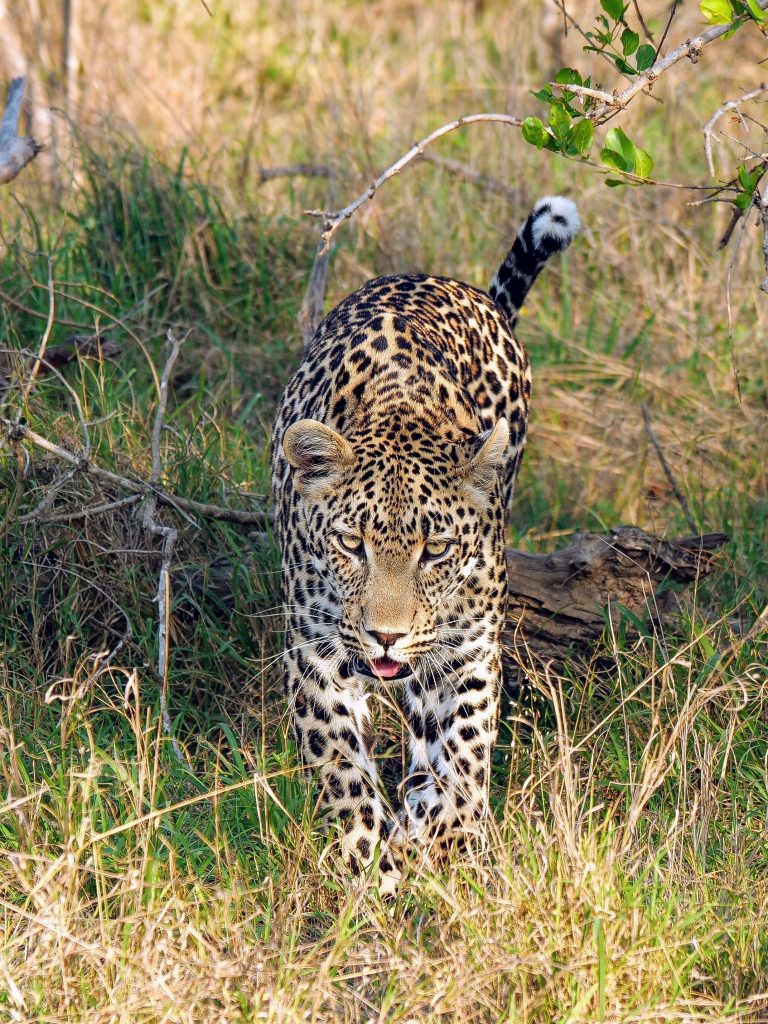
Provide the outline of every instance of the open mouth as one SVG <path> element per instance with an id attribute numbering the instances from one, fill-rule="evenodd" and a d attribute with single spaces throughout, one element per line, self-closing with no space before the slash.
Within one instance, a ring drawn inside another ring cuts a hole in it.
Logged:
<path id="1" fill-rule="evenodd" d="M 412 675 L 412 669 L 406 664 L 385 657 L 367 661 L 361 658 L 354 658 L 354 670 L 371 678 L 390 681 L 403 679 Z"/>

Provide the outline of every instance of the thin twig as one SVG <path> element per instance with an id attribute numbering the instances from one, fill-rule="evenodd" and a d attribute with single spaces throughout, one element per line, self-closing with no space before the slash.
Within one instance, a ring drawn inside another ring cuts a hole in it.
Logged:
<path id="1" fill-rule="evenodd" d="M 330 166 L 299 163 L 295 165 L 272 167 L 260 167 L 255 170 L 255 176 L 259 184 L 278 178 L 298 176 L 326 178 L 334 177 L 336 172 Z"/>
<path id="2" fill-rule="evenodd" d="M 17 523 L 22 524 L 38 520 L 45 525 L 62 522 L 72 522 L 78 519 L 86 518 L 133 505 L 141 499 L 142 495 L 138 493 L 134 493 L 113 501 L 85 507 L 72 511 L 64 511 L 52 514 L 41 519 L 39 506 L 32 512 L 18 518 Z M 68 473 L 72 474 L 76 473 L 77 469 L 73 467 Z"/>
<path id="3" fill-rule="evenodd" d="M 520 195 L 520 190 L 503 182 L 460 161 L 430 153 L 424 153 L 422 159 L 448 171 L 448 172 L 485 190 L 517 200 Z"/>
<path id="4" fill-rule="evenodd" d="M 169 639 L 168 632 L 170 613 L 170 568 L 178 532 L 176 528 L 158 523 L 155 518 L 158 502 L 157 489 L 160 485 L 163 468 L 161 450 L 161 437 L 171 375 L 182 346 L 190 332 L 177 339 L 169 328 L 167 336 L 171 344 L 171 350 L 161 376 L 157 410 L 154 418 L 151 441 L 152 459 L 152 469 L 149 482 L 150 488 L 143 501 L 141 511 L 142 526 L 150 533 L 162 539 L 162 557 L 156 599 L 158 606 L 158 675 L 161 681 L 160 702 L 164 732 L 170 737 L 174 754 L 179 762 L 191 767 L 173 732 L 173 727 L 167 704 Z"/>
<path id="5" fill-rule="evenodd" d="M 704 149 L 710 174 L 714 177 L 715 173 L 712 152 L 712 131 L 718 119 L 729 110 L 737 109 L 740 105 L 755 98 L 768 90 L 768 83 L 764 83 L 739 98 L 727 101 L 716 111 L 703 127 L 704 143 Z"/>
<path id="6" fill-rule="evenodd" d="M 402 156 L 379 175 L 363 193 L 347 206 L 338 211 L 306 210 L 305 214 L 323 219 L 323 231 L 317 256 L 323 256 L 329 251 L 332 238 L 344 222 L 352 217 L 358 208 L 370 200 L 384 183 L 401 172 L 410 163 L 423 155 L 424 149 L 439 138 L 468 124 L 487 122 L 501 123 L 521 128 L 523 119 L 511 115 L 496 113 L 480 113 L 461 117 L 450 123 L 443 125 L 415 144 Z"/>
<path id="7" fill-rule="evenodd" d="M 688 524 L 693 533 L 698 533 L 699 530 L 693 518 L 686 498 L 678 486 L 660 443 L 653 429 L 647 404 L 643 403 L 641 407 L 646 433 L 656 452 L 658 459 L 675 497 L 682 510 Z"/>
<path id="8" fill-rule="evenodd" d="M 672 22 L 676 13 L 681 0 L 672 0 L 668 18 L 661 36 L 657 50 L 657 54 L 661 52 L 672 24 Z"/>
<path id="9" fill-rule="evenodd" d="M 652 45 L 655 45 L 653 37 L 643 17 L 637 0 L 632 0 L 634 9 L 639 22 L 646 38 Z"/>
<path id="10" fill-rule="evenodd" d="M 703 47 L 743 24 L 747 19 L 746 14 L 724 25 L 716 25 L 695 37 L 687 40 L 666 56 L 655 61 L 653 65 L 637 77 L 621 92 L 616 94 L 612 102 L 599 107 L 588 115 L 595 123 L 600 124 L 614 114 L 616 110 L 626 106 L 636 95 L 652 85 L 666 71 L 681 60 L 687 57 L 693 61 L 697 61 Z M 768 0 L 755 0 L 762 9 L 768 9 Z"/>

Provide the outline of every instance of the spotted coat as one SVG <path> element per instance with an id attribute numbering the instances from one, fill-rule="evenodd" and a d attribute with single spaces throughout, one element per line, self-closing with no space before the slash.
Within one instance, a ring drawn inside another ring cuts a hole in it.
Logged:
<path id="1" fill-rule="evenodd" d="M 574 205 L 561 197 L 549 197 L 536 204 L 486 293 L 470 285 L 441 277 L 413 274 L 374 279 L 343 301 L 324 319 L 283 395 L 273 434 L 272 470 L 286 612 L 285 679 L 303 762 L 315 769 L 324 817 L 339 822 L 342 852 L 355 872 L 371 861 L 380 843 L 382 888 L 393 889 L 400 872 L 404 846 L 414 844 L 426 855 L 480 830 L 487 811 L 491 753 L 496 734 L 501 673 L 500 639 L 506 603 L 505 522 L 524 445 L 531 384 L 528 357 L 512 331 L 519 306 L 546 259 L 569 244 L 579 224 Z M 400 811 L 391 812 L 383 795 L 372 753 L 369 702 L 371 691 L 398 685 L 408 729 L 410 762 Z"/>

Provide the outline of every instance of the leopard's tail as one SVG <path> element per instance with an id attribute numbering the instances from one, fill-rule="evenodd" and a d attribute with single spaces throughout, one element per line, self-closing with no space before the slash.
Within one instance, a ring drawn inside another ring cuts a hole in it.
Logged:
<path id="1" fill-rule="evenodd" d="M 507 255 L 491 281 L 488 293 L 506 313 L 514 326 L 526 296 L 545 263 L 554 253 L 563 251 L 569 246 L 580 227 L 580 220 L 575 203 L 570 199 L 560 196 L 545 196 L 538 201 L 524 223 Z"/>

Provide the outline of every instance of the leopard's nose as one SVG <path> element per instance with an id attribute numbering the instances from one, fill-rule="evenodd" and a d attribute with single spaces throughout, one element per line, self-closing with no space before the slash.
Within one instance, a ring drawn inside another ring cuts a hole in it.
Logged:
<path id="1" fill-rule="evenodd" d="M 407 635 L 405 632 L 388 632 L 372 630 L 368 630 L 384 648 L 387 648 L 395 643 L 399 639 Z"/>

